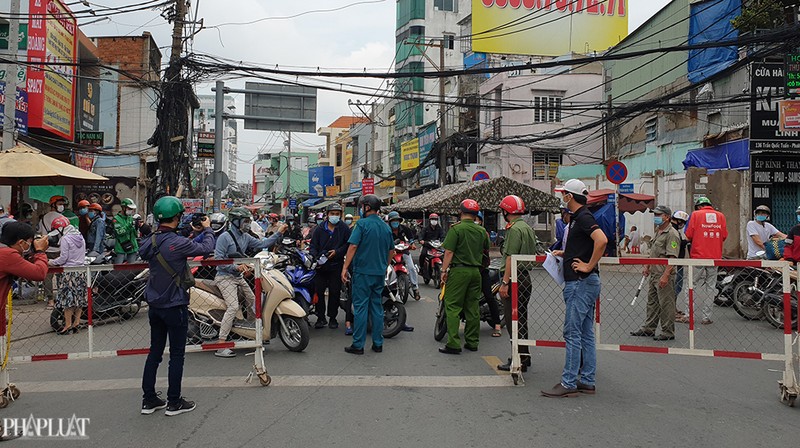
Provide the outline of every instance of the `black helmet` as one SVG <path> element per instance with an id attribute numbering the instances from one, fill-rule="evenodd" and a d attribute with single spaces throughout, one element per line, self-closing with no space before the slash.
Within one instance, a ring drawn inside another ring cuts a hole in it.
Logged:
<path id="1" fill-rule="evenodd" d="M 228 216 L 231 221 L 238 219 L 252 219 L 252 215 L 250 211 L 243 207 L 236 207 L 231 209 Z"/>
<path id="2" fill-rule="evenodd" d="M 359 201 L 359 205 L 363 207 L 369 207 L 371 211 L 379 212 L 382 202 L 376 195 L 370 194 L 369 195 L 365 195 L 361 197 Z"/>
<path id="3" fill-rule="evenodd" d="M 342 212 L 343 210 L 342 206 L 338 203 L 334 203 L 330 205 L 329 205 L 327 209 L 327 212 L 336 211 Z"/>

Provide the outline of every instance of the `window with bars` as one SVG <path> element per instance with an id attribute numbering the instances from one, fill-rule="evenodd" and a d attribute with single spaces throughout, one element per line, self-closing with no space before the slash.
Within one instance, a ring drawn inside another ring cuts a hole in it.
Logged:
<path id="1" fill-rule="evenodd" d="M 561 156 L 557 154 L 539 153 L 533 153 L 533 180 L 550 180 L 556 178 L 557 176 L 561 160 Z"/>
<path id="2" fill-rule="evenodd" d="M 658 136 L 658 124 L 657 117 L 652 117 L 647 119 L 645 123 L 646 137 L 646 142 L 653 142 L 657 140 Z"/>
<path id="3" fill-rule="evenodd" d="M 555 96 L 534 96 L 533 101 L 534 123 L 560 123 L 562 120 L 562 98 Z"/>
<path id="4" fill-rule="evenodd" d="M 453 50 L 455 46 L 455 35 L 453 34 L 445 33 L 443 36 L 443 41 L 444 49 L 446 49 Z"/>

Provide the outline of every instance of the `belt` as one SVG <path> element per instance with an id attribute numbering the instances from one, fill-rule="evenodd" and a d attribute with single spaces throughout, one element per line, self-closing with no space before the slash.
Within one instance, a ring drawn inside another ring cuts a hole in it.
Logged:
<path id="1" fill-rule="evenodd" d="M 451 264 L 451 266 L 449 267 L 456 268 L 482 268 L 482 266 L 478 265 L 474 265 L 456 264 Z"/>

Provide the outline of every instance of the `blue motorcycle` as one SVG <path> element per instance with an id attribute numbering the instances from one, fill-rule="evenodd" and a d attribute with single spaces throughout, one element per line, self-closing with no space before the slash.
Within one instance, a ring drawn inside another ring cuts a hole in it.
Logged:
<path id="1" fill-rule="evenodd" d="M 297 247 L 296 240 L 289 238 L 284 238 L 277 252 L 279 256 L 279 260 L 275 267 L 283 272 L 294 289 L 294 299 L 304 310 L 307 316 L 315 313 L 314 297 L 316 269 L 326 261 L 323 256 L 319 259 L 315 259 L 306 251 L 302 250 Z"/>

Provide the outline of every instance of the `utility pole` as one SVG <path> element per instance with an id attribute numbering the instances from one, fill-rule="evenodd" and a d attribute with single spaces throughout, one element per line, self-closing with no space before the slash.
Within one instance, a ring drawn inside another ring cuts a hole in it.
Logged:
<path id="1" fill-rule="evenodd" d="M 440 121 L 440 127 L 439 132 L 440 136 L 439 159 L 439 185 L 442 186 L 446 185 L 447 150 L 443 142 L 446 136 L 445 102 L 445 77 L 439 77 L 439 99 L 440 105 L 439 109 Z M 438 71 L 443 72 L 445 65 L 444 40 L 443 38 L 439 46 L 440 54 Z"/>
<path id="2" fill-rule="evenodd" d="M 17 75 L 19 68 L 16 62 L 18 56 L 20 0 L 11 0 L 9 22 L 8 45 L 8 54 L 11 62 L 5 65 L 6 74 L 5 79 L 4 121 L 3 130 L 2 149 L 7 150 L 14 146 L 14 138 L 16 123 Z"/>
<path id="3" fill-rule="evenodd" d="M 290 130 L 288 133 L 287 148 L 287 176 L 285 192 L 285 199 L 288 201 L 290 197 L 291 187 L 291 176 L 292 172 L 291 161 L 292 163 L 291 156 L 291 136 L 292 134 Z M 323 194 L 324 197 L 324 191 Z"/>
<path id="4" fill-rule="evenodd" d="M 223 156 L 223 150 L 224 112 L 224 100 L 225 90 L 224 81 L 217 81 L 215 92 L 215 141 L 214 164 L 212 179 L 214 180 L 213 195 L 213 209 L 216 213 L 221 210 L 221 188 Z"/>

